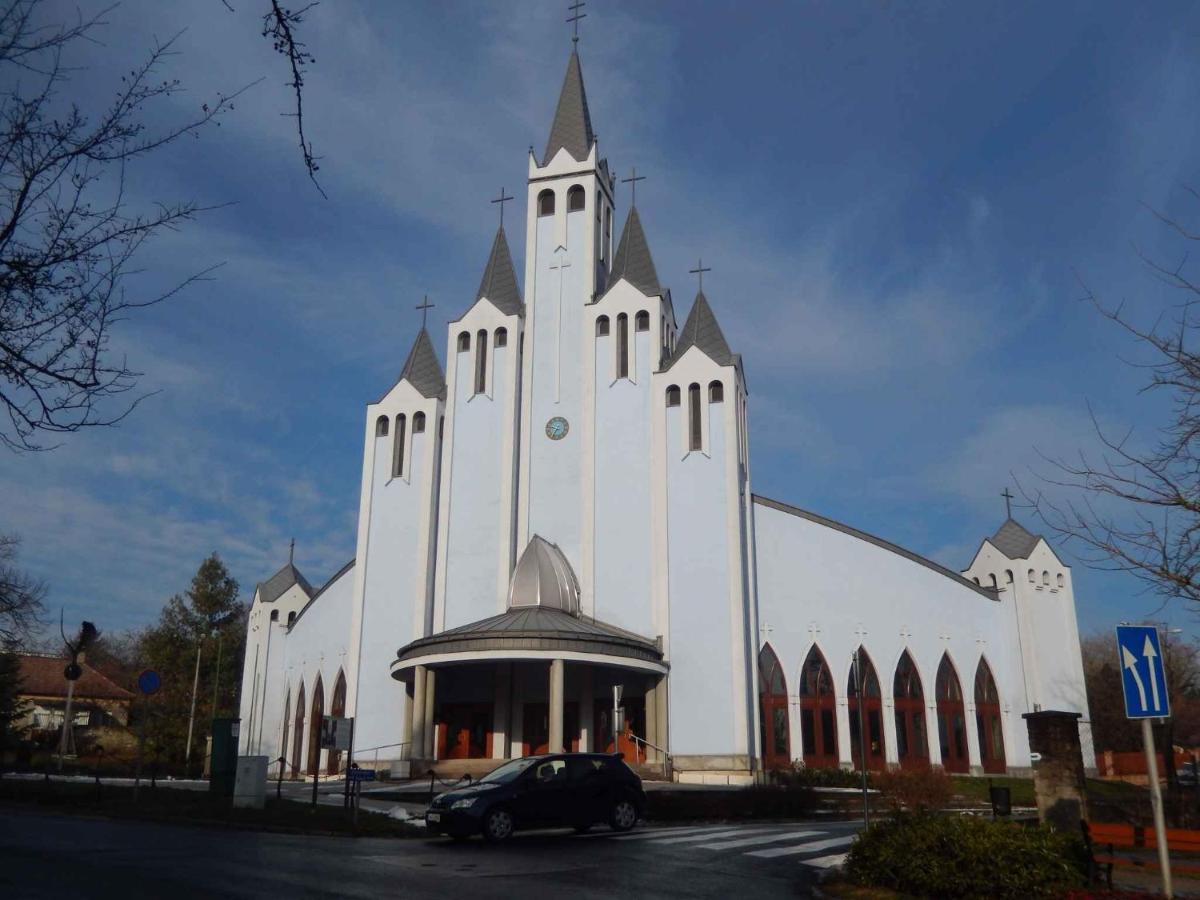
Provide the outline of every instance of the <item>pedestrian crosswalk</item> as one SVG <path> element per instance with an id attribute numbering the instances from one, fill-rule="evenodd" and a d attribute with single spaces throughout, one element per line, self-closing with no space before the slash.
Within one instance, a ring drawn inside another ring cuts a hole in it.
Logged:
<path id="1" fill-rule="evenodd" d="M 676 851 L 711 854 L 734 853 L 758 859 L 779 859 L 825 870 L 842 866 L 856 835 L 852 828 L 823 827 L 819 825 L 807 826 L 803 823 L 769 824 L 756 823 L 737 826 L 725 825 L 674 827 L 643 827 L 630 833 L 616 834 L 609 832 L 593 833 L 590 837 L 633 843 L 640 847 L 669 848 Z"/>

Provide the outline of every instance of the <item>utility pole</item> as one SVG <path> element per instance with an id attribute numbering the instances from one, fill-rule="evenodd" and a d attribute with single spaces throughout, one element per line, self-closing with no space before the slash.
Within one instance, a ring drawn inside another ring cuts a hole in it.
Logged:
<path id="1" fill-rule="evenodd" d="M 197 645 L 195 670 L 190 710 L 188 732 L 185 756 L 185 775 L 189 772 L 190 760 L 190 756 L 192 744 L 198 684 L 201 656 L 202 641 L 198 641 Z"/>
<path id="2" fill-rule="evenodd" d="M 216 719 L 218 711 L 219 684 L 222 650 L 222 635 L 218 630 L 217 637 L 217 655 L 214 682 L 212 712 L 212 718 Z"/>

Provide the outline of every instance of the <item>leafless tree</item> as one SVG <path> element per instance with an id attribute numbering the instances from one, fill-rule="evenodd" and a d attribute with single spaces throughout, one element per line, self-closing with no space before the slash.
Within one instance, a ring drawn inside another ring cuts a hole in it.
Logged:
<path id="1" fill-rule="evenodd" d="M 315 1 L 295 11 L 281 6 L 277 0 L 271 0 L 270 8 L 263 18 L 263 36 L 271 41 L 275 50 L 287 59 L 292 79 L 287 85 L 293 89 L 295 100 L 295 114 L 298 137 L 304 163 L 309 176 L 317 190 L 325 197 L 325 193 L 317 181 L 316 174 L 320 167 L 314 154 L 311 142 L 307 140 L 304 132 L 303 101 L 304 74 L 307 67 L 316 61 L 307 48 L 297 37 L 297 27 L 302 24 L 304 15 L 317 5 Z"/>
<path id="2" fill-rule="evenodd" d="M 65 54 L 81 42 L 94 40 L 106 13 L 69 24 L 42 22 L 42 0 L 0 0 L 0 157 L 0 407 L 8 418 L 0 423 L 0 443 L 17 450 L 45 450 L 54 436 L 121 421 L 143 397 L 133 395 L 139 375 L 111 350 L 113 326 L 135 311 L 165 300 L 206 273 L 197 273 L 163 292 L 137 297 L 126 291 L 126 277 L 135 272 L 135 258 L 149 240 L 194 218 L 203 208 L 193 201 L 169 202 L 136 209 L 127 191 L 129 170 L 152 153 L 185 136 L 193 135 L 232 108 L 235 95 L 220 94 L 181 121 L 156 131 L 145 124 L 146 111 L 182 90 L 178 81 L 161 76 L 178 36 L 154 46 L 142 61 L 123 75 L 110 104 L 87 112 L 68 95 L 72 80 L 81 74 L 69 66 Z"/>
<path id="3" fill-rule="evenodd" d="M 0 534 L 0 651 L 12 648 L 22 641 L 30 638 L 42 622 L 43 603 L 46 591 L 44 583 L 30 576 L 17 566 L 17 557 L 20 541 L 17 536 Z"/>
<path id="4" fill-rule="evenodd" d="M 1146 358 L 1128 363 L 1147 371 L 1143 394 L 1167 394 L 1170 410 L 1150 443 L 1143 443 L 1130 428 L 1121 432 L 1102 427 L 1096 414 L 1089 408 L 1100 446 L 1096 453 L 1080 452 L 1072 457 L 1046 457 L 1050 472 L 1037 474 L 1040 484 L 1022 485 L 1022 491 L 1048 528 L 1089 567 L 1129 573 L 1165 602 L 1177 598 L 1200 603 L 1200 330 L 1200 285 L 1187 274 L 1187 249 L 1176 263 L 1166 263 L 1134 248 L 1150 275 L 1177 295 L 1178 301 L 1150 324 L 1139 324 L 1124 303 L 1109 304 L 1081 277 L 1083 296 L 1103 317 L 1130 336 Z M 1162 213 L 1151 209 L 1159 222 L 1186 245 L 1200 240 L 1200 234 Z M 1190 200 L 1200 202 L 1199 193 L 1187 188 Z"/>

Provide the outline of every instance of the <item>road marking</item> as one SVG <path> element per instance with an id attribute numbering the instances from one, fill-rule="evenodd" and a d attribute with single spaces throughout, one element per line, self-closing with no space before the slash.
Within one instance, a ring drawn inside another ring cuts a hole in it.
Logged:
<path id="1" fill-rule="evenodd" d="M 721 826 L 703 826 L 652 828 L 644 828 L 628 833 L 617 833 L 610 830 L 593 831 L 578 837 L 584 838 L 602 838 L 618 840 L 656 839 L 679 835 L 728 830 L 727 824 Z"/>
<path id="2" fill-rule="evenodd" d="M 698 845 L 698 849 L 724 850 L 769 843 L 773 843 L 788 840 L 792 840 L 820 835 L 825 832 L 813 831 L 798 831 L 763 835 L 747 838 Z"/>
<path id="3" fill-rule="evenodd" d="M 839 867 L 845 862 L 848 854 L 834 854 L 830 855 L 801 861 L 802 865 L 812 866 L 823 869 Z"/>
<path id="4" fill-rule="evenodd" d="M 675 837 L 659 838 L 648 842 L 654 846 L 658 846 L 697 842 L 719 838 L 732 837 L 765 831 L 766 829 L 739 829 L 720 831 L 704 834 L 695 834 L 683 837 Z M 623 840 L 628 838 L 617 838 Z"/>
<path id="5" fill-rule="evenodd" d="M 762 858 L 769 858 L 813 852 L 847 845 L 853 842 L 855 835 L 842 837 L 788 847 L 766 849 L 754 851 L 749 851 L 746 855 Z"/>

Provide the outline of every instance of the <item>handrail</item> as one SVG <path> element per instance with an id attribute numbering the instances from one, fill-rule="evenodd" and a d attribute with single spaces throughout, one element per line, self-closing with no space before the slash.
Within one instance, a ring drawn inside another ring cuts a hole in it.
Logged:
<path id="1" fill-rule="evenodd" d="M 645 739 L 640 737 L 630 730 L 627 735 L 637 744 L 642 744 L 657 751 L 665 757 L 669 759 L 671 754 L 668 751 Z"/>

